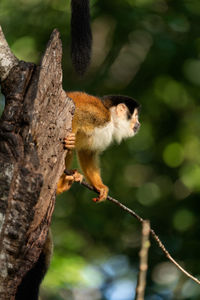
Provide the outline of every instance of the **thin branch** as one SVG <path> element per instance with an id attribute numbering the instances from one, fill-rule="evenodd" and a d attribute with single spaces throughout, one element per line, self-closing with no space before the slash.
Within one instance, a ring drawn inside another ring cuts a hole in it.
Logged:
<path id="1" fill-rule="evenodd" d="M 172 257 L 161 241 L 158 236 L 153 229 L 150 229 L 151 236 L 152 236 L 159 246 L 168 259 L 180 270 L 188 277 L 200 285 L 200 280 L 199 280 L 188 272 L 182 267 L 180 265 L 176 260 L 172 258 Z M 127 212 L 134 217 L 141 223 L 145 222 L 143 221 L 145 220 L 141 217 L 135 212 L 129 208 L 127 207 L 116 199 L 109 196 L 108 195 L 107 199 L 117 205 L 125 211 Z M 95 192 L 98 193 L 93 187 L 84 181 L 82 181 L 81 184 L 90 190 Z M 68 170 L 65 170 L 65 174 L 69 175 Z"/>
<path id="2" fill-rule="evenodd" d="M 148 252 L 150 245 L 149 237 L 150 231 L 150 223 L 148 220 L 144 220 L 142 224 L 142 238 L 141 249 L 139 254 L 140 258 L 140 262 L 138 278 L 137 286 L 136 291 L 136 300 L 144 300 L 144 297 L 146 285 L 146 277 L 148 266 Z"/>

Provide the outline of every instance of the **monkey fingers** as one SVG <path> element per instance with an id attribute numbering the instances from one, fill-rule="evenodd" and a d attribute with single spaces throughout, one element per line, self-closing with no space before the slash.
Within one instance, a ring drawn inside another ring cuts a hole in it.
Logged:
<path id="1" fill-rule="evenodd" d="M 71 150 L 75 148 L 75 146 L 76 138 L 74 133 L 70 133 L 65 139 L 64 137 L 64 147 L 69 150 Z"/>

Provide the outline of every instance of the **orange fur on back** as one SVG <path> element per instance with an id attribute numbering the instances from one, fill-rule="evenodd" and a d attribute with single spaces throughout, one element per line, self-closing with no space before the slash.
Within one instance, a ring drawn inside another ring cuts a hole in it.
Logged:
<path id="1" fill-rule="evenodd" d="M 106 122 L 110 121 L 110 112 L 106 108 L 102 102 L 100 98 L 81 92 L 67 92 L 67 96 L 68 96 L 74 101 L 75 105 L 75 113 L 74 118 L 76 119 L 77 125 L 82 127 L 85 124 L 94 128 L 94 120 L 95 122 L 95 127 L 97 126 L 101 126 L 105 125 Z"/>
<path id="2" fill-rule="evenodd" d="M 76 135 L 76 149 L 80 149 L 82 148 L 87 149 L 91 149 L 92 139 L 92 135 L 95 128 L 100 128 L 104 126 L 109 122 L 111 118 L 109 110 L 107 110 L 101 100 L 97 97 L 92 96 L 86 93 L 80 92 L 67 92 L 67 96 L 73 100 L 75 104 L 75 111 L 72 123 L 72 130 Z"/>

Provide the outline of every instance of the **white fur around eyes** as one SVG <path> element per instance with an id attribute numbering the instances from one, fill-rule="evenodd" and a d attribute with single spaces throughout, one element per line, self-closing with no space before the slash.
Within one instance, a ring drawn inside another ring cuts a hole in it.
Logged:
<path id="1" fill-rule="evenodd" d="M 94 129 L 92 136 L 92 144 L 91 146 L 92 150 L 102 151 L 108 147 L 113 141 L 114 140 L 119 143 L 121 142 L 123 138 L 126 138 L 134 136 L 134 130 L 131 129 L 130 124 L 130 120 L 124 119 L 119 118 L 112 110 L 111 112 L 111 121 L 106 124 L 105 126 L 97 128 Z"/>

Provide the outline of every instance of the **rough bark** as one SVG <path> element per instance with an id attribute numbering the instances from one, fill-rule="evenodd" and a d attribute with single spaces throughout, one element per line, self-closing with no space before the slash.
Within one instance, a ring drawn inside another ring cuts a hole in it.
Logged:
<path id="1" fill-rule="evenodd" d="M 71 129 L 71 122 L 74 109 L 74 105 L 62 89 L 62 71 L 61 67 L 62 47 L 58 32 L 54 31 L 47 46 L 45 53 L 39 66 L 21 61 L 17 65 L 14 59 L 14 66 L 1 84 L 2 90 L 7 100 L 0 124 L 0 299 L 9 300 L 15 299 L 16 289 L 24 275 L 33 265 L 37 261 L 46 237 L 54 208 L 56 184 L 64 169 L 64 158 L 67 152 L 63 150 L 62 140 Z"/>

